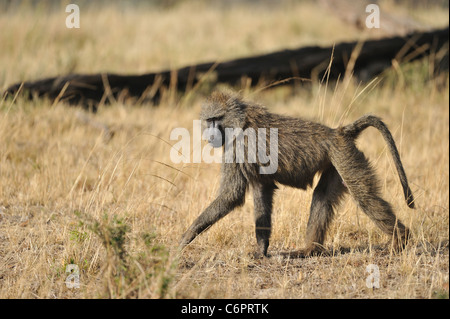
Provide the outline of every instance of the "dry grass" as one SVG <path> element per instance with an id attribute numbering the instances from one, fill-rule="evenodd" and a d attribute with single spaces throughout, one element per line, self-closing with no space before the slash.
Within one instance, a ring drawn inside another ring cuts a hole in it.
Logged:
<path id="1" fill-rule="evenodd" d="M 366 113 L 372 113 L 382 117 L 390 127 L 401 153 L 403 163 L 417 200 L 417 209 L 411 211 L 405 204 L 395 169 L 380 134 L 370 129 L 362 135 L 358 144 L 373 161 L 381 179 L 385 198 L 393 204 L 400 219 L 413 230 L 413 238 L 405 251 L 396 254 L 389 249 L 388 239 L 361 213 L 349 197 L 343 202 L 329 232 L 327 247 L 336 252 L 335 256 L 304 259 L 282 259 L 279 252 L 302 248 L 312 192 L 280 187 L 275 200 L 274 227 L 268 259 L 256 260 L 251 257 L 255 245 L 251 194 L 244 206 L 226 217 L 186 248 L 181 257 L 177 256 L 176 245 L 182 233 L 214 197 L 218 188 L 219 166 L 210 164 L 173 164 L 170 159 L 170 131 L 178 126 L 192 130 L 192 120 L 196 119 L 204 95 L 198 93 L 178 104 L 167 98 L 157 109 L 146 105 L 138 107 L 117 103 L 100 109 L 96 116 L 60 104 L 52 105 L 47 101 L 0 101 L 0 298 L 95 298 L 99 297 L 182 298 L 448 298 L 449 266 L 449 109 L 448 78 L 445 90 L 438 90 L 433 81 L 426 81 L 429 65 L 426 61 L 392 71 L 382 85 L 375 81 L 367 88 L 352 84 L 326 87 L 317 83 L 307 89 L 278 88 L 249 96 L 276 112 L 309 118 L 333 126 L 351 121 Z M 221 59 L 312 43 L 326 43 L 357 38 L 360 32 L 332 17 L 323 20 L 323 12 L 312 4 L 292 2 L 286 7 L 258 7 L 240 6 L 223 9 L 201 5 L 182 4 L 171 9 L 119 11 L 115 6 L 104 6 L 100 13 L 88 8 L 82 15 L 80 31 L 64 28 L 65 14 L 63 10 L 47 14 L 24 7 L 18 11 L 0 15 L 0 44 L 0 81 L 4 87 L 16 81 L 69 72 L 94 72 L 103 70 L 134 73 L 208 60 Z M 64 283 L 67 264 L 77 264 L 80 270 L 80 289 L 68 289 Z M 366 267 L 375 263 L 380 269 L 380 289 L 368 289 Z M 436 15 L 435 23 L 448 24 L 448 17 Z M 115 133 L 112 138 L 101 129 L 105 126 Z M 418 13 L 426 21 L 427 12 Z"/>

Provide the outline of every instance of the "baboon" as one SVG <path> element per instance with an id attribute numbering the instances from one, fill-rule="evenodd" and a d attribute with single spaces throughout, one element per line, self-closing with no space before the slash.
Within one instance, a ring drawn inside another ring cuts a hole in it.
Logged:
<path id="1" fill-rule="evenodd" d="M 226 129 L 269 128 L 278 128 L 278 152 L 270 155 L 272 160 L 277 156 L 277 168 L 272 174 L 260 174 L 261 161 L 251 162 L 247 160 L 251 154 L 247 135 L 244 141 L 248 155 L 244 162 L 227 162 L 222 158 L 220 189 L 217 197 L 192 224 L 182 237 L 180 246 L 183 247 L 190 243 L 196 236 L 222 218 L 235 208 L 244 204 L 246 191 L 250 186 L 253 190 L 255 230 L 259 256 L 267 256 L 271 226 L 273 196 L 278 184 L 304 189 L 312 185 L 314 176 L 320 172 L 321 175 L 313 194 L 306 234 L 306 246 L 303 251 L 305 255 L 322 253 L 326 233 L 334 214 L 334 209 L 348 191 L 363 212 L 385 233 L 392 236 L 396 245 L 403 247 L 409 236 L 409 230 L 394 215 L 391 205 L 381 198 L 379 184 L 373 169 L 363 153 L 356 147 L 355 141 L 362 131 L 371 126 L 380 131 L 393 158 L 408 206 L 414 209 L 414 200 L 393 137 L 385 124 L 377 116 L 365 115 L 351 124 L 333 129 L 321 124 L 296 118 L 271 113 L 258 104 L 246 101 L 236 93 L 214 92 L 202 107 L 201 118 L 210 128 L 208 139 L 214 148 L 226 145 Z M 237 136 L 229 140 L 236 147 Z M 262 135 L 258 135 L 258 148 L 261 140 Z M 267 140 L 272 138 L 266 133 Z"/>

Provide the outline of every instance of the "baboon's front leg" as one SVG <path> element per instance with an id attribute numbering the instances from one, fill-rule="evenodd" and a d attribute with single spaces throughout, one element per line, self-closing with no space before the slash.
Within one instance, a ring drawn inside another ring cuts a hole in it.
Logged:
<path id="1" fill-rule="evenodd" d="M 310 210 L 310 214 L 307 227 L 305 255 L 309 255 L 320 251 L 324 242 L 327 229 L 334 215 L 334 208 L 339 202 L 339 201 L 346 192 L 346 188 L 342 182 L 341 178 L 334 167 L 332 166 L 324 171 L 314 191 Z"/>
<path id="2" fill-rule="evenodd" d="M 275 186 L 272 184 L 268 185 L 255 185 L 253 188 L 254 206 L 255 228 L 256 237 L 260 255 L 266 257 L 269 244 L 269 240 L 271 233 L 271 217 L 272 209 L 273 197 Z"/>
<path id="3" fill-rule="evenodd" d="M 184 234 L 180 242 L 181 247 L 183 247 L 190 243 L 196 236 L 222 218 L 228 214 L 233 208 L 237 206 L 235 202 L 231 201 L 224 196 L 224 194 L 220 194 L 203 212 L 192 224 L 189 228 Z"/>
<path id="4" fill-rule="evenodd" d="M 245 198 L 245 194 L 247 187 L 247 182 L 236 165 L 229 165 L 225 164 L 222 168 L 222 173 L 221 186 L 217 197 L 203 212 L 192 224 L 182 237 L 180 244 L 180 248 L 182 248 L 190 243 L 196 236 L 219 220 L 225 216 L 235 208 L 244 204 Z"/>

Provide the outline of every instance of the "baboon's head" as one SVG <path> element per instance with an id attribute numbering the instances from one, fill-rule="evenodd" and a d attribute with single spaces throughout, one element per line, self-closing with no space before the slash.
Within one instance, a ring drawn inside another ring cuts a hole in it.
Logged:
<path id="1" fill-rule="evenodd" d="M 225 141 L 225 128 L 243 128 L 245 123 L 245 111 L 246 105 L 238 95 L 229 93 L 219 92 L 214 92 L 205 102 L 202 107 L 200 118 L 206 126 L 207 130 L 206 136 L 209 143 L 214 147 L 222 147 Z"/>

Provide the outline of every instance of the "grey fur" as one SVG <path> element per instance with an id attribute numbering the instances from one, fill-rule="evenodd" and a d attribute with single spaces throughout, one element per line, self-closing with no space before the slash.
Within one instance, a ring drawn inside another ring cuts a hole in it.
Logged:
<path id="1" fill-rule="evenodd" d="M 244 100 L 236 94 L 214 92 L 202 108 L 201 120 L 220 119 L 222 134 L 225 128 L 255 128 L 278 128 L 278 170 L 273 174 L 259 174 L 260 163 L 222 163 L 221 176 L 221 184 L 218 196 L 193 223 L 184 234 L 180 243 L 182 247 L 190 243 L 196 236 L 237 207 L 244 205 L 245 193 L 250 186 L 253 190 L 255 213 L 255 232 L 260 255 L 267 255 L 271 230 L 271 218 L 273 197 L 277 183 L 301 189 L 311 186 L 315 175 L 321 172 L 321 177 L 314 191 L 307 228 L 305 255 L 320 252 L 325 239 L 326 232 L 334 214 L 334 210 L 344 195 L 349 192 L 363 212 L 368 215 L 383 232 L 392 236 L 401 248 L 405 244 L 409 236 L 409 231 L 395 216 L 390 204 L 381 198 L 379 183 L 369 162 L 361 151 L 355 145 L 355 140 L 362 131 L 370 126 L 377 128 L 382 134 L 393 157 L 408 206 L 414 208 L 414 200 L 393 138 L 387 127 L 379 118 L 370 115 L 362 117 L 351 124 L 333 129 L 318 123 L 271 113 L 261 106 Z"/>

